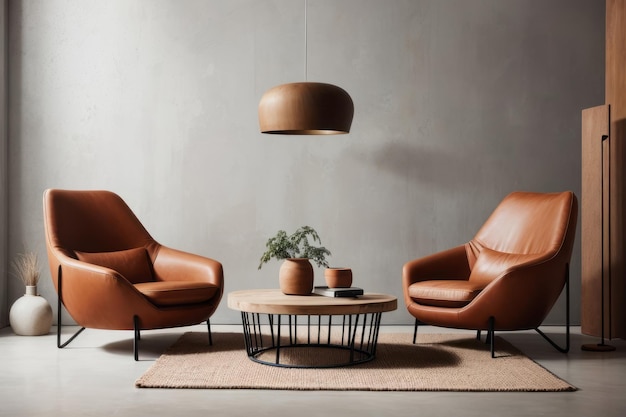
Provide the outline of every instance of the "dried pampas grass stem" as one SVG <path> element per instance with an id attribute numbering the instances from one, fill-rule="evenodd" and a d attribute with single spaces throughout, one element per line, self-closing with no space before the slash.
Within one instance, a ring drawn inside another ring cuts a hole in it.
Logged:
<path id="1" fill-rule="evenodd" d="M 32 252 L 18 254 L 14 261 L 14 265 L 15 273 L 25 286 L 36 286 L 38 283 L 40 275 L 40 271 L 38 259 L 36 254 Z"/>

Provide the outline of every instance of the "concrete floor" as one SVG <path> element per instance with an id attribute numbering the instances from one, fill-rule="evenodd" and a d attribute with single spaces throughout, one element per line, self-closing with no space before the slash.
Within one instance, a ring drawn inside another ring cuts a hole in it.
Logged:
<path id="1" fill-rule="evenodd" d="M 580 346 L 584 343 L 597 343 L 597 339 L 581 336 L 578 328 L 573 329 L 571 352 L 566 355 L 556 352 L 535 332 L 499 333 L 529 356 L 560 377 L 579 388 L 576 392 L 552 393 L 373 392 L 277 391 L 255 390 L 183 390 L 136 389 L 133 382 L 148 368 L 164 349 L 175 341 L 184 331 L 206 331 L 204 326 L 143 332 L 139 363 L 132 360 L 132 332 L 87 330 L 62 351 L 56 348 L 55 327 L 49 335 L 36 337 L 15 336 L 9 328 L 0 329 L 0 416 L 247 416 L 343 416 L 482 416 L 584 416 L 621 417 L 626 415 L 626 340 L 610 341 L 618 350 L 610 353 L 582 352 Z M 412 327 L 382 326 L 381 332 L 412 332 Z M 562 336 L 563 328 L 547 327 L 543 331 L 558 339 Z M 240 330 L 240 326 L 213 326 L 213 332 Z M 425 327 L 424 332 L 447 332 L 451 330 Z M 75 328 L 63 327 L 64 334 L 70 335 Z"/>

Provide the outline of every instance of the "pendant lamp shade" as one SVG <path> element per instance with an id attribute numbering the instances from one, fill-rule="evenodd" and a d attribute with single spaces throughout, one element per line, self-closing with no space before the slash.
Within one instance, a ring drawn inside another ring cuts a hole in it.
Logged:
<path id="1" fill-rule="evenodd" d="M 353 101 L 348 93 L 340 87 L 331 84 L 312 82 L 298 82 L 276 86 L 265 92 L 259 104 L 258 117 L 259 115 L 260 132 L 270 134 L 303 135 L 348 134 L 352 123 L 354 111 Z"/>

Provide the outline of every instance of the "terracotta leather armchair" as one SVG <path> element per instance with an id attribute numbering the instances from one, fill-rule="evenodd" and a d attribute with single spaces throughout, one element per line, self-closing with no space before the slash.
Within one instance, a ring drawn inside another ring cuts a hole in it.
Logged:
<path id="1" fill-rule="evenodd" d="M 108 191 L 75 191 L 50 189 L 44 192 L 44 218 L 46 245 L 51 276 L 58 294 L 57 347 L 64 347 L 86 328 L 121 330 L 134 330 L 134 357 L 138 361 L 138 345 L 141 330 L 193 325 L 206 321 L 211 344 L 210 317 L 216 309 L 223 294 L 223 267 L 218 261 L 169 248 L 158 243 L 148 233 L 130 209 L 118 195 Z M 82 329 L 61 345 L 61 304 Z"/>
<path id="2" fill-rule="evenodd" d="M 514 192 L 505 198 L 470 242 L 454 248 L 406 263 L 403 269 L 403 294 L 408 311 L 415 319 L 414 344 L 419 323 L 445 327 L 476 330 L 479 339 L 481 330 L 488 330 L 487 341 L 491 343 L 491 353 L 494 357 L 494 332 L 534 329 L 560 351 L 569 351 L 569 265 L 574 241 L 578 210 L 577 199 L 572 192 L 546 193 Z M 538 329 L 565 287 L 566 289 L 566 347 L 560 347 Z"/>

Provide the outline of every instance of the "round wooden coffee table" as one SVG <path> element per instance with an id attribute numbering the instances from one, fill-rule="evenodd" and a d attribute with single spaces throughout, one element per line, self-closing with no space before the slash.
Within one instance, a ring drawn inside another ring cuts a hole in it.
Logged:
<path id="1" fill-rule="evenodd" d="M 375 356 L 382 313 L 397 309 L 397 297 L 384 294 L 366 294 L 356 297 L 329 297 L 313 294 L 306 296 L 285 295 L 279 289 L 257 289 L 232 292 L 228 294 L 228 307 L 241 312 L 245 344 L 248 357 L 252 360 L 263 364 L 284 367 L 309 368 L 335 367 L 353 365 L 373 360 Z"/>

